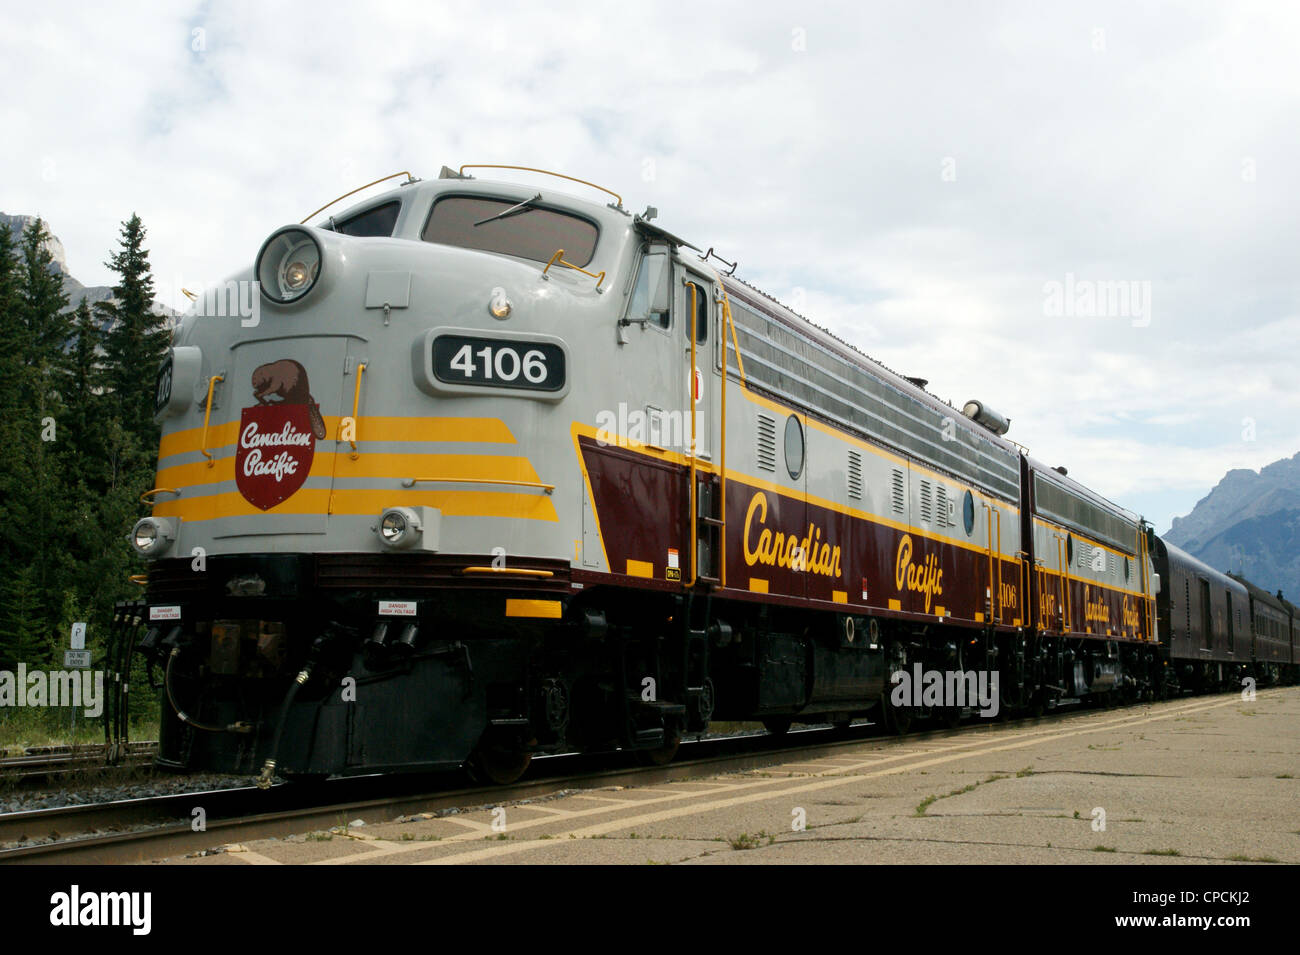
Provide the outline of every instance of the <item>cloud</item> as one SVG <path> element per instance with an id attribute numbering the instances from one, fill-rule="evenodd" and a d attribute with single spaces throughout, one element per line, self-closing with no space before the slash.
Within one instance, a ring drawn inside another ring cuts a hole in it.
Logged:
<path id="1" fill-rule="evenodd" d="M 1300 12 L 1283 4 L 1153 8 L 1117 2 L 1073 8 L 1037 4 L 631 5 L 566 16 L 529 4 L 267 5 L 248 3 L 73 14 L 0 12 L 4 211 L 42 213 L 66 244 L 73 273 L 89 284 L 109 281 L 104 262 L 122 220 L 137 210 L 145 221 L 158 283 L 180 307 L 179 285 L 209 283 L 248 265 L 266 234 L 360 183 L 401 168 L 429 178 L 444 163 L 500 161 L 558 169 L 620 189 L 629 207 L 658 206 L 664 226 L 741 263 L 740 274 L 900 372 L 930 378 L 931 390 L 957 403 L 978 396 L 1014 419 L 1010 436 L 1113 498 L 1141 493 L 1158 525 L 1187 510 L 1232 463 L 1290 455 L 1300 443 L 1293 364 L 1299 323 L 1291 236 L 1300 214 L 1300 133 L 1292 119 L 1300 81 L 1294 67 Z M 1069 275 L 1084 281 L 1150 283 L 1150 322 L 1047 315 L 1044 287 Z"/>

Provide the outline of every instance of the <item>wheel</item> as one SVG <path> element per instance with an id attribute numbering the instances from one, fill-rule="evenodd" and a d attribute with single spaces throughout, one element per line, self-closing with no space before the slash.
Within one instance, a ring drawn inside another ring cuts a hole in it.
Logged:
<path id="1" fill-rule="evenodd" d="M 636 750 L 638 760 L 647 765 L 656 766 L 665 766 L 674 759 L 680 745 L 680 734 L 674 732 L 666 736 L 662 746 L 652 749 Z"/>
<path id="2" fill-rule="evenodd" d="M 528 753 L 500 747 L 481 746 L 471 755 L 466 767 L 475 779 L 499 785 L 506 785 L 514 782 L 522 776 L 530 764 L 532 756 Z"/>
<path id="3" fill-rule="evenodd" d="M 792 720 L 785 718 L 771 718 L 763 721 L 764 727 L 768 733 L 775 737 L 781 737 L 786 735 L 790 729 L 792 724 Z"/>
<path id="4" fill-rule="evenodd" d="M 913 710 L 909 707 L 895 707 L 887 699 L 883 701 L 883 722 L 888 732 L 897 735 L 904 735 L 909 731 L 913 718 Z"/>
<path id="5" fill-rule="evenodd" d="M 950 729 L 956 729 L 961 725 L 963 717 L 961 707 L 945 707 L 934 710 L 934 718 L 937 725 L 943 728 Z"/>

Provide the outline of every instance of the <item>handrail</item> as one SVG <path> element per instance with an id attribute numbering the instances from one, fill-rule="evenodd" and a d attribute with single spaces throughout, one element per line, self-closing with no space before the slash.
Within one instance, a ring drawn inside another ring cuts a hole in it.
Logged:
<path id="1" fill-rule="evenodd" d="M 590 277 L 597 279 L 596 287 L 598 291 L 606 275 L 605 270 L 598 273 L 593 273 L 579 266 L 562 259 L 565 250 L 561 248 L 554 253 L 548 262 L 542 273 L 545 278 L 551 266 L 557 264 L 580 272 Z"/>
<path id="2" fill-rule="evenodd" d="M 462 574 L 502 574 L 544 578 L 550 578 L 554 576 L 554 572 L 546 570 L 526 568 L 518 568 L 483 566 L 469 566 L 462 569 Z"/>
<path id="3" fill-rule="evenodd" d="M 316 210 L 303 219 L 299 224 L 305 224 L 314 217 L 339 201 L 365 189 L 401 175 L 407 176 L 407 184 L 417 181 L 409 171 L 399 171 L 371 182 L 345 193 Z"/>
<path id="4" fill-rule="evenodd" d="M 417 483 L 463 483 L 526 487 L 540 489 L 550 496 L 554 491 L 556 485 L 530 481 L 471 478 L 449 478 L 422 477 L 418 478 L 406 478 L 402 480 L 402 485 L 408 488 L 412 487 Z"/>
<path id="5" fill-rule="evenodd" d="M 986 554 L 987 560 L 988 586 L 987 591 L 989 596 L 988 611 L 991 624 L 997 616 L 994 590 L 993 553 L 993 529 L 994 521 L 993 517 L 994 509 L 991 504 L 983 501 L 983 505 L 986 510 L 986 521 L 988 545 Z"/>
<path id="6" fill-rule="evenodd" d="M 147 586 L 148 582 L 148 574 L 135 574 L 133 575 L 128 575 L 127 581 L 141 586 Z"/>
<path id="7" fill-rule="evenodd" d="M 726 331 L 730 328 L 731 338 L 735 349 L 742 386 L 747 383 L 727 291 L 720 274 L 705 261 L 705 265 L 713 274 L 722 295 L 722 322 L 720 347 L 722 353 L 720 415 L 720 502 L 719 512 L 721 516 L 720 539 L 720 588 L 725 589 L 727 584 L 727 492 L 727 398 L 729 377 L 727 339 Z"/>
<path id="8" fill-rule="evenodd" d="M 224 381 L 224 376 L 214 375 L 209 380 L 205 409 L 204 420 L 200 450 L 207 460 L 207 467 L 213 467 L 215 463 L 213 456 L 207 449 L 207 440 L 214 388 L 217 383 Z"/>
<path id="9" fill-rule="evenodd" d="M 140 502 L 152 505 L 156 503 L 150 496 L 166 492 L 180 496 L 180 491 L 174 488 L 161 487 L 147 490 L 138 497 Z"/>
<path id="10" fill-rule="evenodd" d="M 486 164 L 464 164 L 458 169 L 458 174 L 463 176 L 465 170 L 470 168 L 489 169 L 506 169 L 532 172 L 552 176 L 592 187 L 613 196 L 619 208 L 622 207 L 621 196 L 611 190 L 593 183 L 563 174 L 537 168 L 512 165 Z"/>
<path id="11" fill-rule="evenodd" d="M 352 437 L 350 441 L 351 449 L 350 458 L 354 460 L 360 458 L 357 449 L 356 432 L 358 424 L 359 395 L 363 373 L 367 366 L 366 362 L 360 362 L 357 367 L 357 376 L 354 391 L 354 402 L 352 414 Z"/>
<path id="12" fill-rule="evenodd" d="M 688 387 L 691 418 L 689 457 L 689 504 L 690 580 L 683 586 L 692 588 L 698 580 L 697 556 L 698 548 L 697 479 L 697 450 L 695 385 L 697 365 L 697 301 L 698 286 L 693 282 L 686 282 L 690 289 L 691 304 L 687 324 L 689 329 L 691 370 Z"/>
<path id="13" fill-rule="evenodd" d="M 997 518 L 997 544 L 998 548 L 997 571 L 997 620 L 998 624 L 1003 624 L 1002 603 L 1002 562 L 1001 539 L 1001 514 L 1000 509 L 995 509 L 995 513 Z"/>

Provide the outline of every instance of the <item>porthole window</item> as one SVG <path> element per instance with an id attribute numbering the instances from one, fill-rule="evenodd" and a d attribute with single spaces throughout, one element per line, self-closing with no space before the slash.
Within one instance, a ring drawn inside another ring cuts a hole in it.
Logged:
<path id="1" fill-rule="evenodd" d="M 803 470 L 805 449 L 803 430 L 796 416 L 792 415 L 787 419 L 784 441 L 785 457 L 787 469 L 791 479 L 798 479 Z"/>
<path id="2" fill-rule="evenodd" d="M 963 504 L 963 521 L 965 530 L 968 536 L 973 534 L 975 523 L 975 506 L 972 492 L 968 490 L 964 493 Z"/>

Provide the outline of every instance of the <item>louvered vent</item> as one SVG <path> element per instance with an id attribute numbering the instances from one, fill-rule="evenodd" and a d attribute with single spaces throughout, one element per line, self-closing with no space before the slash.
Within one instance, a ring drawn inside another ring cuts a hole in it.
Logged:
<path id="1" fill-rule="evenodd" d="M 759 469 L 771 472 L 776 472 L 776 428 L 775 419 L 761 413 L 758 416 L 757 441 L 757 465 Z"/>
<path id="2" fill-rule="evenodd" d="M 897 514 L 905 513 L 906 496 L 904 475 L 902 470 L 898 468 L 893 468 L 891 478 L 891 499 L 893 511 Z"/>
<path id="3" fill-rule="evenodd" d="M 950 508 L 946 486 L 938 483 L 935 488 L 936 496 L 936 521 L 937 525 L 943 527 L 951 525 L 950 514 Z"/>
<path id="4" fill-rule="evenodd" d="M 920 483 L 920 516 L 922 523 L 928 524 L 932 524 L 934 519 L 933 494 L 933 488 L 931 482 L 923 479 Z"/>
<path id="5" fill-rule="evenodd" d="M 861 457 L 860 453 L 849 449 L 848 455 L 847 490 L 850 499 L 861 500 L 863 487 Z"/>

